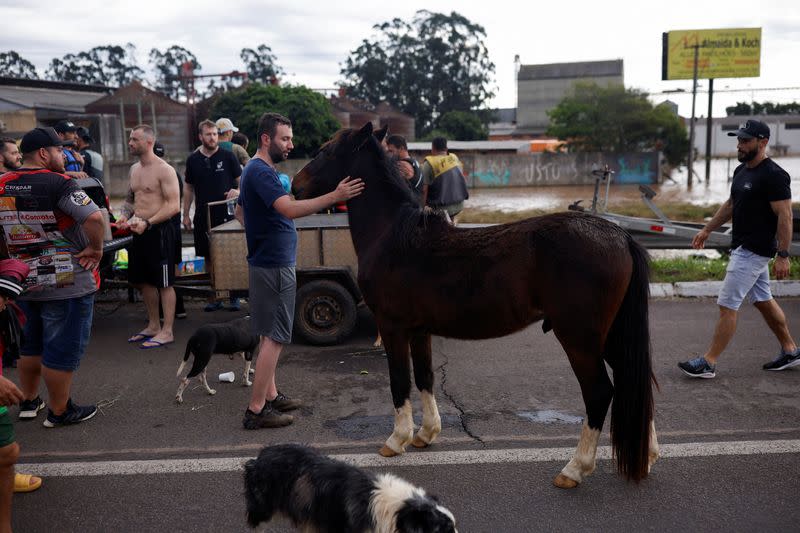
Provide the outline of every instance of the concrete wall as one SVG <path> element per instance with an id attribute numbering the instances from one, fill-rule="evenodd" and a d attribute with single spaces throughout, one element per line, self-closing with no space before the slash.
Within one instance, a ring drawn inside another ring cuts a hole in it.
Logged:
<path id="1" fill-rule="evenodd" d="M 607 165 L 614 172 L 613 181 L 617 183 L 658 183 L 658 171 L 659 153 L 647 153 L 616 154 L 602 153 L 550 153 L 528 154 L 504 154 L 500 155 L 484 154 L 459 156 L 464 164 L 464 172 L 471 188 L 492 187 L 548 186 L 560 185 L 593 184 L 596 178 L 590 174 L 592 170 Z"/>
<path id="2" fill-rule="evenodd" d="M 601 168 L 607 164 L 614 173 L 613 183 L 657 183 L 659 174 L 658 169 L 660 153 L 647 153 L 616 154 L 600 153 L 554 153 L 520 154 L 458 154 L 464 166 L 464 172 L 470 188 L 542 186 L 589 184 L 594 184 L 595 178 L 590 172 L 595 168 Z M 279 170 L 293 177 L 309 160 L 297 159 L 286 161 L 277 166 Z"/>

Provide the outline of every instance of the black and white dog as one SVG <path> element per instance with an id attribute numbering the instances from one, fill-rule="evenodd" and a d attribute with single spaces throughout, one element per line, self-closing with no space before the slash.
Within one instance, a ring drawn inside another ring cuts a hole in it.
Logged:
<path id="1" fill-rule="evenodd" d="M 237 353 L 241 353 L 245 362 L 243 378 L 243 385 L 248 386 L 253 385 L 249 377 L 253 354 L 258 349 L 259 337 L 251 333 L 249 317 L 245 317 L 221 324 L 211 324 L 200 327 L 190 338 L 187 343 L 184 357 L 176 375 L 180 378 L 191 354 L 194 354 L 194 361 L 188 374 L 182 379 L 176 394 L 177 403 L 183 403 L 183 393 L 189 383 L 190 379 L 198 375 L 207 392 L 212 395 L 217 392 L 208 385 L 206 374 L 206 368 L 213 354 L 227 354 L 232 356 Z"/>
<path id="2" fill-rule="evenodd" d="M 270 521 L 276 512 L 290 519 L 295 527 L 305 532 L 390 533 L 457 533 L 453 514 L 421 489 L 391 474 L 374 475 L 358 468 L 326 457 L 304 446 L 287 444 L 265 447 L 256 459 L 248 461 L 245 466 L 245 490 L 248 523 L 255 528 L 258 524 Z"/>

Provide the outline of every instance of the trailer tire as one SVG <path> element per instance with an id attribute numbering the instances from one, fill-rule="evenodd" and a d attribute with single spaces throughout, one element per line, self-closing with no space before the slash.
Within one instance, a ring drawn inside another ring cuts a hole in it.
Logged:
<path id="1" fill-rule="evenodd" d="M 310 343 L 317 345 L 328 345 L 337 344 L 350 335 L 356 326 L 356 304 L 350 293 L 339 283 L 328 280 L 313 280 L 301 286 L 297 291 L 294 324 L 296 331 Z"/>

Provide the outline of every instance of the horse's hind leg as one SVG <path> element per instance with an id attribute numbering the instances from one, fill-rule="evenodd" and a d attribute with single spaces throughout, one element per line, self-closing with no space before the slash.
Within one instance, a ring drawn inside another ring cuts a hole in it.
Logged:
<path id="1" fill-rule="evenodd" d="M 595 470 L 597 442 L 613 396 L 613 387 L 598 349 L 596 355 L 586 355 L 568 351 L 569 360 L 575 373 L 578 378 L 587 413 L 587 417 L 583 425 L 580 439 L 573 457 L 552 482 L 560 488 L 574 488 Z"/>
<path id="2" fill-rule="evenodd" d="M 422 425 L 413 440 L 412 445 L 418 448 L 424 448 L 431 444 L 441 431 L 441 420 L 433 392 L 434 376 L 432 366 L 431 341 L 429 334 L 412 335 L 410 342 L 411 356 L 413 361 L 415 382 L 417 387 L 420 392 L 423 411 Z"/>
<path id="3" fill-rule="evenodd" d="M 648 457 L 648 473 L 654 464 L 660 456 L 659 447 L 655 428 L 654 421 L 651 421 L 650 430 L 649 448 Z"/>
<path id="4" fill-rule="evenodd" d="M 412 440 L 414 427 L 411 403 L 409 398 L 411 382 L 408 337 L 404 332 L 394 332 L 389 333 L 382 331 L 383 340 L 388 359 L 391 389 L 395 413 L 394 431 L 381 449 L 380 454 L 385 457 L 391 457 L 404 453 L 406 447 Z"/>

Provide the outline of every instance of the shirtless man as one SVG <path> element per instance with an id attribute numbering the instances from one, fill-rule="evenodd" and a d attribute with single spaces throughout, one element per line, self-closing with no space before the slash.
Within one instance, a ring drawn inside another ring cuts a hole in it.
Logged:
<path id="1" fill-rule="evenodd" d="M 155 138 L 153 129 L 147 125 L 138 125 L 131 132 L 128 145 L 130 154 L 139 157 L 139 162 L 131 166 L 129 194 L 118 222 L 129 226 L 134 235 L 129 251 L 128 281 L 141 290 L 148 315 L 148 324 L 146 328 L 130 337 L 127 342 L 141 342 L 141 349 L 155 348 L 174 342 L 173 329 L 176 299 L 174 289 L 176 257 L 175 251 L 176 229 L 170 219 L 180 211 L 178 178 L 173 167 L 155 155 L 153 149 Z M 159 318 L 159 296 L 164 315 L 164 322 L 162 327 Z"/>

